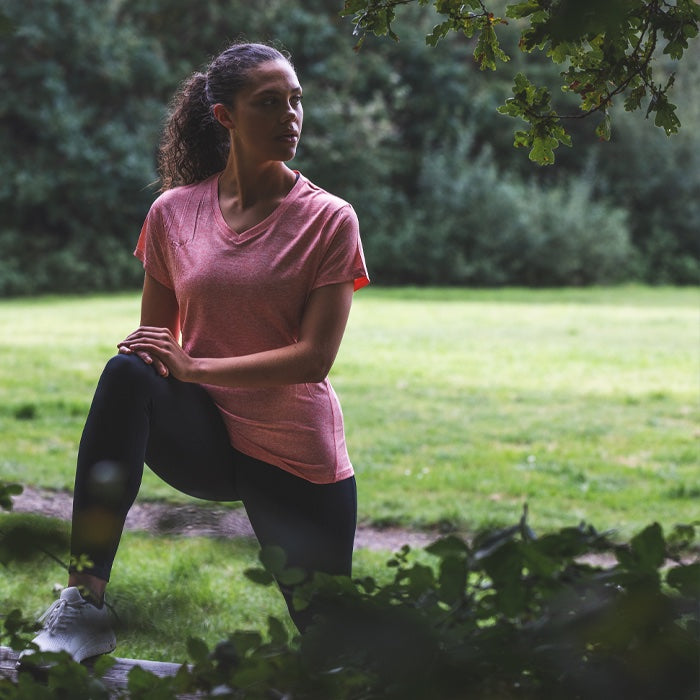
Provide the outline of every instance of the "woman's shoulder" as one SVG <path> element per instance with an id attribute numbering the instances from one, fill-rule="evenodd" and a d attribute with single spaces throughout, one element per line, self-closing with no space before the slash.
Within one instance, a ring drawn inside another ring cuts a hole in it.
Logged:
<path id="1" fill-rule="evenodd" d="M 302 188 L 299 194 L 299 199 L 309 206 L 327 211 L 329 214 L 338 212 L 345 209 L 351 215 L 355 215 L 352 206 L 349 202 L 317 185 L 301 174 L 302 183 L 301 181 Z"/>
<path id="2" fill-rule="evenodd" d="M 161 192 L 151 205 L 151 210 L 166 210 L 180 208 L 186 206 L 194 200 L 200 199 L 202 195 L 206 193 L 210 190 L 213 178 L 217 177 L 218 173 L 206 179 L 192 184 L 180 185 Z"/>

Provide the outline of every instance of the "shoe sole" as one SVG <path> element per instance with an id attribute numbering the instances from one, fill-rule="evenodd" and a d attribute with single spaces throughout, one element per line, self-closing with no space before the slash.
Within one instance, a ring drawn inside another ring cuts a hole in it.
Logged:
<path id="1" fill-rule="evenodd" d="M 33 675 L 36 673 L 47 673 L 56 664 L 50 663 L 38 664 L 31 661 L 32 656 L 34 656 L 34 652 L 23 655 L 17 661 L 15 667 L 18 672 L 22 671 L 26 671 Z M 75 662 L 80 663 L 96 659 L 100 656 L 113 652 L 116 648 L 116 641 L 104 645 L 90 648 L 90 656 L 83 656 L 80 652 L 72 657 Z"/>

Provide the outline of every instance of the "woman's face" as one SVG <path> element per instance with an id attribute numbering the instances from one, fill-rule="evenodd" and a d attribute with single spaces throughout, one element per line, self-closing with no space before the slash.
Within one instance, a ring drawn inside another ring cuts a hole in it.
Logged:
<path id="1" fill-rule="evenodd" d="M 286 60 L 276 60 L 261 64 L 251 71 L 248 86 L 236 95 L 232 109 L 228 110 L 231 118 L 234 145 L 240 153 L 261 161 L 288 161 L 294 157 L 301 133 L 303 119 L 302 90 L 295 72 Z"/>

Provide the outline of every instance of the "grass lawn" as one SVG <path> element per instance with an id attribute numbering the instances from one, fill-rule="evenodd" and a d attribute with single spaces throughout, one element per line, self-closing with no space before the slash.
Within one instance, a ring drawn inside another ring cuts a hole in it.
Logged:
<path id="1" fill-rule="evenodd" d="M 140 533 L 126 532 L 115 562 L 115 574 L 108 588 L 108 602 L 116 615 L 115 625 L 118 641 L 117 655 L 122 657 L 181 662 L 188 660 L 186 644 L 189 637 L 202 638 L 212 647 L 235 630 L 256 630 L 266 633 L 268 616 L 274 616 L 285 624 L 290 635 L 297 633 L 287 614 L 283 599 L 275 586 L 265 587 L 251 583 L 244 574 L 246 569 L 259 566 L 257 548 L 251 539 L 230 540 L 206 538 L 153 537 Z M 14 562 L 0 570 L 0 625 L 4 614 L 17 607 L 30 619 L 39 616 L 57 595 L 56 589 L 65 585 L 65 573 L 60 566 L 42 555 Z M 16 531 L 31 527 L 34 532 L 46 532 L 47 548 L 52 551 L 67 549 L 69 526 L 64 522 L 20 514 L 0 514 L 0 530 Z M 370 575 L 385 581 L 391 573 L 384 565 L 388 557 L 385 553 L 360 551 L 355 560 L 355 575 Z"/>
<path id="2" fill-rule="evenodd" d="M 625 539 L 656 519 L 665 527 L 697 519 L 700 476 L 698 455 L 700 335 L 697 289 L 622 288 L 575 290 L 459 290 L 369 289 L 359 292 L 332 378 L 344 407 L 348 443 L 358 476 L 360 518 L 366 522 L 468 531 L 496 524 L 512 524 L 528 502 L 532 527 L 539 532 L 588 521 L 601 530 L 616 529 Z M 0 479 L 62 490 L 72 487 L 75 452 L 98 373 L 118 342 L 135 324 L 138 317 L 138 295 L 0 301 Z M 109 588 L 121 620 L 119 655 L 183 660 L 187 633 L 215 642 L 237 627 L 264 629 L 268 613 L 286 618 L 278 592 L 250 585 L 241 573 L 257 559 L 251 543 L 168 538 L 126 533 L 117 560 L 119 574 Z M 51 598 L 51 585 L 65 578 L 57 564 L 41 559 L 12 565 L 0 574 L 0 613 L 18 605 L 29 615 L 40 612 Z M 140 498 L 189 501 L 147 473 Z M 386 554 L 360 551 L 356 560 L 356 574 L 381 575 Z M 67 526 L 51 522 L 50 527 L 66 540 Z M 0 516 L 0 530 L 22 516 Z"/>
<path id="3" fill-rule="evenodd" d="M 349 448 L 358 476 L 360 518 L 373 523 L 467 529 L 515 521 L 527 501 L 533 526 L 542 531 L 584 520 L 627 536 L 655 519 L 667 526 L 697 517 L 696 503 L 700 494 L 699 443 L 700 296 L 697 289 L 625 287 L 575 290 L 466 290 L 366 289 L 357 294 L 347 333 L 331 377 L 343 404 Z M 101 366 L 139 317 L 137 294 L 102 297 L 0 301 L 0 444 L 0 478 L 50 488 L 71 488 L 77 442 Z M 148 473 L 144 481 L 142 498 L 187 501 Z"/>
<path id="4" fill-rule="evenodd" d="M 700 313 L 698 290 L 621 288 L 553 291 L 440 291 L 378 290 L 359 298 L 336 370 L 335 384 L 346 410 L 349 442 L 358 468 L 363 515 L 377 521 L 453 526 L 469 530 L 491 524 L 513 523 L 527 501 L 535 529 L 544 530 L 585 520 L 602 529 L 615 528 L 626 537 L 655 519 L 665 526 L 697 518 L 700 487 Z"/>

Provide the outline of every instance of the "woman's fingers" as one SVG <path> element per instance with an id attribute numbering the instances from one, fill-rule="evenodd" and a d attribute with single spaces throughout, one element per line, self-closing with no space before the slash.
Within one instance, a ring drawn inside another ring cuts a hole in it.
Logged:
<path id="1" fill-rule="evenodd" d="M 152 365 L 158 374 L 164 377 L 168 377 L 169 373 L 168 367 L 158 358 L 154 358 L 152 361 Z"/>
<path id="2" fill-rule="evenodd" d="M 160 352 L 167 352 L 170 343 L 173 339 L 172 335 L 168 329 L 149 327 L 140 327 L 117 345 L 119 352 L 125 354 L 135 354 L 145 363 L 153 366 L 158 374 L 165 377 L 169 375 L 169 370 L 166 364 L 156 355 Z"/>
<path id="3" fill-rule="evenodd" d="M 175 342 L 173 337 L 169 330 L 160 328 L 141 327 L 132 333 L 119 343 L 117 347 L 132 350 L 146 346 L 155 347 L 168 347 Z"/>

